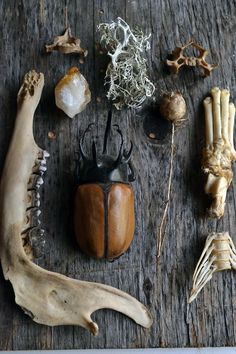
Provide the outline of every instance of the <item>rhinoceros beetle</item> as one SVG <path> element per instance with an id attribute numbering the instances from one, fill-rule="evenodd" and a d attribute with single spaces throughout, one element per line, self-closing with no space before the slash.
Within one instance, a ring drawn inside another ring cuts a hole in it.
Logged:
<path id="1" fill-rule="evenodd" d="M 79 142 L 80 158 L 78 165 L 78 186 L 76 191 L 75 200 L 74 220 L 75 234 L 80 249 L 89 256 L 96 258 L 103 258 L 112 260 L 122 255 L 129 247 L 133 239 L 135 226 L 134 195 L 132 187 L 130 183 L 135 180 L 133 168 L 130 160 L 133 146 L 132 141 L 129 151 L 124 149 L 124 142 L 122 133 L 118 125 L 112 125 L 121 138 L 119 151 L 117 157 L 112 156 L 107 153 L 107 144 L 111 129 L 111 112 L 109 112 L 107 122 L 104 138 L 102 155 L 98 155 L 95 141 L 92 142 L 92 159 L 85 154 L 83 147 L 85 136 L 89 132 L 92 125 L 88 126 Z"/>

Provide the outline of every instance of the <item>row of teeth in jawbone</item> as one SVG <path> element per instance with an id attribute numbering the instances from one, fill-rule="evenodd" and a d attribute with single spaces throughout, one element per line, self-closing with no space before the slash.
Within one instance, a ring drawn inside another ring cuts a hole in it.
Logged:
<path id="1" fill-rule="evenodd" d="M 50 156 L 48 152 L 44 150 L 40 151 L 33 167 L 32 168 L 32 173 L 29 179 L 27 187 L 27 203 L 24 223 L 23 228 L 21 235 L 24 249 L 29 258 L 39 258 L 43 253 L 45 243 L 44 234 L 44 230 L 40 228 L 41 221 L 40 223 L 39 217 L 41 213 L 40 209 L 40 195 L 38 191 L 41 186 L 44 182 L 43 180 L 43 176 L 47 169 L 46 164 L 46 159 Z"/>

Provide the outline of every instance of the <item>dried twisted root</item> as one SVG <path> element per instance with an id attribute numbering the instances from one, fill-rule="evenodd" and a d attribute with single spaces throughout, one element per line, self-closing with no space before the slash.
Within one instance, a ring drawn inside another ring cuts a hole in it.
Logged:
<path id="1" fill-rule="evenodd" d="M 91 320 L 91 314 L 98 309 L 109 308 L 120 312 L 130 317 L 139 324 L 145 327 L 151 327 L 152 319 L 147 309 L 133 297 L 115 288 L 101 284 L 76 280 L 41 268 L 33 263 L 26 254 L 28 241 L 33 230 L 38 230 L 38 218 L 39 196 L 37 191 L 43 181 L 42 174 L 46 168 L 46 159 L 48 153 L 39 148 L 34 140 L 32 128 L 34 114 L 40 99 L 44 83 L 43 74 L 38 74 L 33 70 L 25 76 L 23 84 L 18 95 L 18 109 L 14 132 L 4 167 L 0 188 L 0 258 L 5 279 L 10 281 L 14 290 L 16 303 L 36 322 L 51 326 L 72 324 L 81 326 L 89 330 L 94 334 L 98 334 L 98 325 Z"/>
<path id="2" fill-rule="evenodd" d="M 208 175 L 205 187 L 205 192 L 213 198 L 212 204 L 209 210 L 209 216 L 218 218 L 222 217 L 224 213 L 226 194 L 233 177 L 232 167 L 231 165 L 232 161 L 236 160 L 236 154 L 233 141 L 234 127 L 235 107 L 233 103 L 229 103 L 230 91 L 225 89 L 221 91 L 216 87 L 211 90 L 212 97 L 208 97 L 204 100 L 206 139 L 206 147 L 203 152 L 202 169 Z"/>
<path id="3" fill-rule="evenodd" d="M 193 275 L 193 288 L 191 292 L 190 297 L 188 301 L 190 303 L 196 298 L 198 294 L 204 286 L 212 277 L 215 272 L 225 270 L 232 269 L 236 270 L 236 250 L 232 240 L 227 232 L 219 233 L 215 233 L 213 232 L 207 237 L 204 249 L 198 262 Z"/>

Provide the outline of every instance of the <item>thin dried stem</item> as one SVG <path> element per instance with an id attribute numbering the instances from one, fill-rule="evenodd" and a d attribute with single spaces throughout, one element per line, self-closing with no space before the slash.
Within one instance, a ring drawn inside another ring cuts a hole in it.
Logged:
<path id="1" fill-rule="evenodd" d="M 163 229 L 165 225 L 168 210 L 170 202 L 170 198 L 172 182 L 173 170 L 174 149 L 174 144 L 175 128 L 175 124 L 172 124 L 172 128 L 171 145 L 170 167 L 169 174 L 168 184 L 167 195 L 167 199 L 163 214 L 160 225 L 157 240 L 157 258 L 159 258 L 160 257 L 164 242 L 165 234 L 165 229 L 163 232 Z"/>

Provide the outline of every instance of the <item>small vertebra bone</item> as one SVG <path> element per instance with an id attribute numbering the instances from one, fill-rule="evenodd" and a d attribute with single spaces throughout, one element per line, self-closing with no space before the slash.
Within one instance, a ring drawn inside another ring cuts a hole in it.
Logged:
<path id="1" fill-rule="evenodd" d="M 56 36 L 54 39 L 53 44 L 47 45 L 45 45 L 45 48 L 46 52 L 58 51 L 64 53 L 64 54 L 77 53 L 83 56 L 83 57 L 87 57 L 88 51 L 82 48 L 81 49 L 80 43 L 81 45 L 81 40 L 72 36 L 71 33 L 71 29 L 67 28 L 62 36 Z"/>
<path id="2" fill-rule="evenodd" d="M 195 42 L 194 41 L 190 41 L 189 43 L 184 46 L 180 47 L 176 47 L 173 51 L 171 55 L 172 56 L 172 60 L 166 60 L 166 64 L 170 67 L 170 69 L 174 74 L 178 74 L 179 70 L 182 66 L 187 66 L 194 67 L 194 66 L 202 68 L 204 72 L 204 76 L 208 76 L 210 75 L 212 70 L 216 68 L 219 65 L 215 64 L 211 64 L 207 63 L 205 59 L 208 54 L 208 51 Z M 199 53 L 200 54 L 196 57 L 189 57 L 184 55 L 184 51 L 189 47 L 193 47 L 197 49 Z"/>
<path id="3" fill-rule="evenodd" d="M 232 240 L 230 237 L 228 232 L 218 233 L 213 232 L 207 237 L 204 249 L 198 262 L 193 275 L 193 287 L 188 302 L 190 303 L 196 298 L 198 294 L 207 282 L 211 279 L 214 272 L 230 269 L 236 270 L 236 250 Z"/>
<path id="4" fill-rule="evenodd" d="M 204 101 L 206 137 L 206 147 L 203 152 L 202 169 L 208 175 L 205 187 L 205 192 L 211 195 L 213 200 L 210 208 L 208 212 L 210 217 L 215 217 L 219 218 L 223 216 L 224 212 L 227 190 L 232 180 L 233 176 L 231 163 L 236 159 L 236 154 L 233 143 L 233 136 L 234 122 L 235 108 L 233 103 L 229 103 L 230 92 L 227 90 L 220 91 L 220 89 L 216 87 L 211 90 L 212 97 L 207 97 Z"/>

